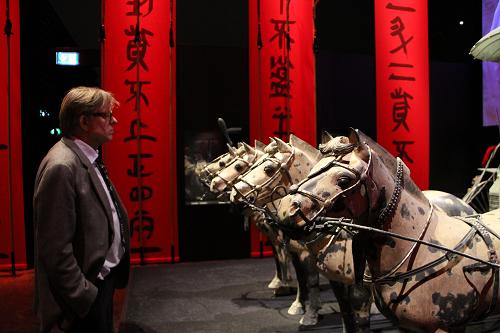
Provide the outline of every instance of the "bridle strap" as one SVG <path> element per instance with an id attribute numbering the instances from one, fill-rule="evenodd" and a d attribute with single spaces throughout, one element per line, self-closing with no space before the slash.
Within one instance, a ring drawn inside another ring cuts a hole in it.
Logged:
<path id="1" fill-rule="evenodd" d="M 241 177 L 239 181 L 246 184 L 250 189 L 250 191 L 244 194 L 237 188 L 233 187 L 235 191 L 239 194 L 241 198 L 248 201 L 248 197 L 253 194 L 255 194 L 255 199 L 260 196 L 259 200 L 268 199 L 260 197 L 263 190 L 276 181 L 280 175 L 286 177 L 289 185 L 292 185 L 293 183 L 292 177 L 290 173 L 290 168 L 295 158 L 295 149 L 296 148 L 292 147 L 292 151 L 286 161 L 282 162 L 273 156 L 269 156 L 261 159 L 258 163 L 253 166 L 253 170 L 267 161 L 270 161 L 274 163 L 278 166 L 277 170 L 263 183 L 258 185 L 253 184 L 249 181 Z M 275 192 L 276 187 L 268 190 L 270 194 L 269 196 L 270 200 L 268 201 L 264 201 L 264 205 L 265 204 L 276 199 L 272 197 Z"/>
<path id="2" fill-rule="evenodd" d="M 201 179 L 204 184 L 205 182 L 205 185 L 210 186 L 210 182 L 213 178 L 217 176 L 218 174 L 223 168 L 220 169 L 214 173 L 209 170 L 208 165 L 203 168 L 201 172 L 205 172 L 208 176 L 206 177 L 202 177 Z M 218 162 L 224 158 L 230 153 L 228 152 L 215 158 L 209 165 L 213 164 Z M 228 162 L 231 163 L 235 159 L 239 157 L 240 156 L 236 155 Z"/>
<path id="3" fill-rule="evenodd" d="M 333 156 L 336 157 L 318 170 L 309 175 L 290 190 L 290 194 L 300 194 L 321 204 L 319 209 L 312 218 L 308 218 L 298 206 L 297 213 L 305 222 L 304 230 L 312 230 L 316 225 L 316 220 L 330 208 L 332 207 L 336 200 L 340 197 L 346 197 L 348 193 L 363 185 L 364 185 L 367 193 L 368 207 L 370 211 L 370 196 L 368 192 L 369 190 L 365 183 L 369 179 L 368 175 L 372 168 L 372 152 L 370 147 L 365 143 L 368 149 L 369 154 L 368 165 L 364 173 L 361 174 L 358 170 L 350 167 L 341 161 L 345 155 Z M 354 184 L 328 199 L 324 199 L 317 195 L 309 191 L 300 188 L 301 185 L 310 180 L 322 174 L 333 167 L 341 167 L 346 169 L 356 176 L 356 180 Z"/>
<path id="4" fill-rule="evenodd" d="M 242 162 L 247 165 L 247 170 L 245 170 L 245 172 L 254 164 L 258 157 L 258 154 L 254 154 L 253 158 L 251 161 L 247 161 L 243 158 L 240 156 L 238 156 L 231 160 L 225 167 L 220 170 L 217 171 L 212 178 L 213 180 L 216 176 L 217 177 L 223 181 L 226 185 L 226 187 L 233 187 L 234 184 L 237 179 L 238 181 L 238 177 L 235 177 L 232 181 L 228 180 L 221 176 L 222 171 L 225 170 L 232 165 L 237 162 Z"/>

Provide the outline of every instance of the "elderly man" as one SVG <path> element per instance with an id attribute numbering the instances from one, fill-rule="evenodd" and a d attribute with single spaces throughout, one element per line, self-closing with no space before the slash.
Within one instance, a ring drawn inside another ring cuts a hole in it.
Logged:
<path id="1" fill-rule="evenodd" d="M 40 320 L 40 332 L 48 332 L 60 330 L 67 332 L 92 332 L 113 333 L 113 296 L 115 288 L 124 288 L 127 284 L 130 264 L 128 223 L 126 211 L 104 168 L 98 152 L 101 145 L 111 140 L 117 120 L 113 114 L 113 109 L 119 104 L 111 94 L 101 89 L 88 87 L 77 87 L 69 91 L 62 101 L 59 117 L 63 138 L 50 149 L 41 163 L 36 178 L 33 204 L 35 231 L 35 309 Z"/>

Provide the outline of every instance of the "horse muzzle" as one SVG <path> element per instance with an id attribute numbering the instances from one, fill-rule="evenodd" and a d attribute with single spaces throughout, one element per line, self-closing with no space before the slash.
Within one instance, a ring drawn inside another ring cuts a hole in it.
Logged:
<path id="1" fill-rule="evenodd" d="M 226 188 L 226 184 L 220 177 L 216 176 L 211 180 L 210 185 L 209 187 L 211 192 L 215 193 L 219 193 L 225 190 Z"/>

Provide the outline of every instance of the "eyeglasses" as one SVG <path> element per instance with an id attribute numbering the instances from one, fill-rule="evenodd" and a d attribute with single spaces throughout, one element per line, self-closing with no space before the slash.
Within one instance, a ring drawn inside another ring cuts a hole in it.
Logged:
<path id="1" fill-rule="evenodd" d="M 90 115 L 95 116 L 101 117 L 110 121 L 113 119 L 113 112 L 95 112 Z"/>

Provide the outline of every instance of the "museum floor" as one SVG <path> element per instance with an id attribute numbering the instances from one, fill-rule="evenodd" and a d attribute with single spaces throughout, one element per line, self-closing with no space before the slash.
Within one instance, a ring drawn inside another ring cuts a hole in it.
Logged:
<path id="1" fill-rule="evenodd" d="M 299 316 L 287 315 L 287 309 L 294 299 L 294 295 L 277 297 L 266 287 L 273 274 L 273 262 L 271 258 L 251 259 L 197 262 L 133 267 L 128 291 L 116 293 L 115 324 L 119 333 L 245 333 L 342 332 L 337 304 L 326 280 L 322 280 L 321 296 L 323 303 L 320 322 L 316 327 L 307 328 L 298 325 Z M 5 272 L 0 273 L 0 332 L 32 333 L 38 331 L 38 325 L 31 309 L 33 280 L 33 271 L 19 271 L 16 277 L 12 277 Z M 486 321 L 472 325 L 467 329 L 467 333 L 484 332 L 500 332 L 500 317 L 491 317 Z M 373 332 L 400 332 L 374 309 L 371 318 L 371 328 Z"/>

